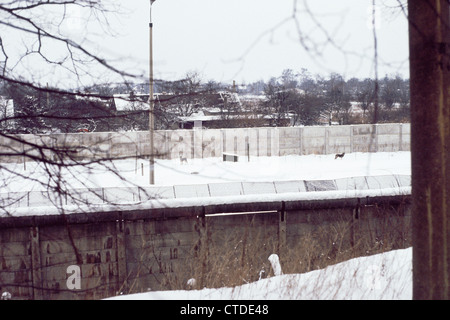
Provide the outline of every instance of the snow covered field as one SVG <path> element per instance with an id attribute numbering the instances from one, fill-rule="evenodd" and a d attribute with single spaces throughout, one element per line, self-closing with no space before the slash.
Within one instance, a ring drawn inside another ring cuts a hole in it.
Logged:
<path id="1" fill-rule="evenodd" d="M 141 159 L 120 160 L 98 164 L 68 167 L 46 166 L 34 163 L 20 164 L 3 164 L 0 173 L 1 188 L 0 200 L 9 211 L 20 207 L 21 214 L 26 214 L 26 207 L 45 207 L 57 203 L 63 203 L 68 211 L 71 204 L 74 210 L 79 210 L 80 203 L 89 203 L 87 210 L 96 210 L 95 206 L 109 204 L 135 204 L 153 206 L 205 205 L 219 202 L 258 201 L 262 196 L 266 200 L 283 201 L 319 198 L 360 197 L 409 193 L 410 163 L 410 152 L 395 152 L 393 153 L 358 153 L 346 154 L 343 159 L 334 159 L 334 155 L 315 155 L 272 157 L 252 157 L 249 162 L 246 157 L 240 157 L 239 162 L 224 162 L 221 158 L 189 159 L 187 164 L 181 164 L 179 160 L 156 160 L 155 169 L 155 185 L 149 184 L 149 161 Z M 326 180 L 334 180 L 335 190 L 316 192 L 306 192 L 304 181 Z M 61 187 L 74 196 L 61 200 L 54 196 L 53 189 L 61 190 Z M 46 208 L 46 214 L 52 213 Z M 372 184 L 367 181 L 370 177 Z M 58 207 L 53 206 L 53 211 Z"/>
<path id="2" fill-rule="evenodd" d="M 238 162 L 223 162 L 221 158 L 212 158 L 188 160 L 187 164 L 181 165 L 179 160 L 156 160 L 155 169 L 155 185 L 163 186 L 172 185 L 184 185 L 223 182 L 303 180 L 332 179 L 363 176 L 400 175 L 410 175 L 410 152 L 395 152 L 393 153 L 358 153 L 346 154 L 343 159 L 334 159 L 334 155 L 315 155 L 272 157 L 252 157 L 248 162 L 246 157 L 241 157 Z M 29 191 L 45 190 L 48 180 L 48 171 L 54 177 L 61 176 L 73 188 L 119 187 L 132 186 L 149 186 L 149 173 L 148 160 L 140 160 L 131 159 L 115 161 L 111 164 L 106 164 L 110 170 L 106 170 L 105 166 L 94 165 L 88 167 L 81 166 L 67 168 L 44 168 L 33 163 L 27 163 L 25 170 L 23 164 L 1 164 L 6 170 L 0 171 L 0 177 L 3 182 L 2 192 Z"/>

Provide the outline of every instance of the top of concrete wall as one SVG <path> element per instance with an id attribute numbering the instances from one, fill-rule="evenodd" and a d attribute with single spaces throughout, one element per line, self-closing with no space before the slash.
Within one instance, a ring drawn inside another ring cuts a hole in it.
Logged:
<path id="1" fill-rule="evenodd" d="M 315 198 L 320 198 L 320 193 L 324 191 L 337 191 L 346 192 L 367 190 L 399 189 L 411 186 L 411 175 L 386 175 L 384 176 L 371 176 L 353 177 L 330 180 L 306 180 L 259 182 L 238 182 L 189 185 L 161 186 L 118 188 L 75 189 L 70 196 L 65 196 L 61 203 L 68 205 L 83 205 L 120 204 L 133 204 L 144 203 L 150 200 L 158 200 L 185 199 L 195 204 L 196 200 L 199 204 L 209 198 L 238 197 L 242 199 L 249 196 L 260 196 L 262 200 L 267 196 L 271 195 L 316 193 Z M 11 208 L 42 207 L 54 207 L 60 203 L 54 195 L 50 195 L 46 192 L 34 191 L 30 192 L 22 192 L 0 193 L 0 205 L 7 210 Z"/>

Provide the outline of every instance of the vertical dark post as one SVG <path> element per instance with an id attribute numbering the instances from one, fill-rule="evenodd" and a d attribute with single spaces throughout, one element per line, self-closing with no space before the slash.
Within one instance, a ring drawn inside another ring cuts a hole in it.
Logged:
<path id="1" fill-rule="evenodd" d="M 279 255 L 283 258 L 284 258 L 286 253 L 287 247 L 287 214 L 285 206 L 285 202 L 283 201 L 282 203 L 281 210 L 278 211 L 278 247 Z"/>
<path id="2" fill-rule="evenodd" d="M 246 147 L 248 162 L 250 162 L 250 148 L 248 140 L 248 137 L 246 137 L 247 142 L 246 143 Z"/>
<path id="3" fill-rule="evenodd" d="M 411 149 L 413 216 L 413 299 L 450 299 L 450 159 L 450 133 L 449 92 L 450 88 L 449 39 L 449 0 L 408 0 L 409 24 L 410 60 L 411 112 Z"/>
<path id="4" fill-rule="evenodd" d="M 43 300 L 43 290 L 41 258 L 40 252 L 39 235 L 39 229 L 36 225 L 30 228 L 30 241 L 31 263 L 31 270 L 32 270 L 31 274 L 32 278 L 33 294 L 33 300 Z"/>
<path id="5" fill-rule="evenodd" d="M 154 166 L 155 162 L 154 157 L 154 105 L 153 88 L 154 84 L 153 71 L 153 26 L 151 14 L 152 5 L 155 0 L 150 0 L 150 12 L 149 35 L 149 122 L 150 144 L 150 148 L 149 171 L 149 176 L 150 184 L 155 184 L 154 173 Z"/>
<path id="6" fill-rule="evenodd" d="M 204 205 L 201 210 L 202 210 L 200 215 L 196 218 L 199 220 L 199 225 L 197 230 L 199 233 L 198 257 L 200 258 L 201 266 L 201 272 L 200 287 L 203 288 L 205 284 L 206 279 L 206 275 L 208 267 L 208 257 L 209 245 L 208 228 L 206 218 L 206 211 Z"/>
<path id="7" fill-rule="evenodd" d="M 125 236 L 126 238 L 125 227 L 125 222 L 122 218 L 122 214 L 119 214 L 119 218 L 116 222 L 116 246 L 117 262 L 118 284 L 118 291 L 123 292 L 128 292 L 129 288 L 127 272 L 126 253 L 126 241 Z"/>

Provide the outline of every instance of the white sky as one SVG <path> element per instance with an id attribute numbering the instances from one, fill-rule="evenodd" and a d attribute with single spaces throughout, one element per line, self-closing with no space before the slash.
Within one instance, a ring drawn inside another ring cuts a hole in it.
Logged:
<path id="1" fill-rule="evenodd" d="M 314 74 L 320 74 L 326 77 L 331 72 L 341 73 L 347 79 L 353 77 L 373 77 L 373 36 L 370 27 L 372 0 L 320 0 L 306 1 L 283 0 L 278 2 L 264 0 L 156 0 L 152 7 L 154 59 L 154 74 L 157 79 L 172 80 L 182 78 L 188 71 L 196 71 L 200 73 L 204 81 L 211 80 L 230 82 L 235 79 L 238 83 L 266 80 L 273 76 L 280 76 L 284 68 L 299 71 L 304 67 Z M 130 10 L 128 15 L 120 17 L 120 24 L 111 24 L 121 36 L 107 41 L 106 48 L 115 57 L 122 56 L 121 62 L 133 62 L 136 71 L 144 75 L 148 75 L 149 45 L 149 1 L 131 0 L 121 4 L 125 9 Z M 397 1 L 379 1 L 377 32 L 379 61 L 379 76 L 398 73 L 408 78 L 408 39 L 406 18 L 398 9 L 395 14 L 385 6 L 396 5 Z M 306 43 L 309 47 L 309 52 L 300 44 L 299 37 L 311 37 Z M 316 20 L 312 21 L 308 8 Z M 293 16 L 295 2 L 296 6 L 295 20 Z M 328 35 L 333 41 L 327 41 Z"/>
<path id="2" fill-rule="evenodd" d="M 345 79 L 374 77 L 373 56 L 373 35 L 370 26 L 372 0 L 282 0 L 277 2 L 266 0 L 156 0 L 152 6 L 154 59 L 154 75 L 156 79 L 174 80 L 183 78 L 187 72 L 198 72 L 204 82 L 211 80 L 230 83 L 234 80 L 239 84 L 279 77 L 286 68 L 299 73 L 304 67 L 313 75 L 319 74 L 325 78 L 332 72 L 340 73 Z M 54 12 L 36 12 L 37 16 L 81 44 L 92 52 L 112 63 L 116 68 L 148 79 L 149 69 L 149 40 L 150 0 L 137 0 L 117 1 L 109 0 L 112 7 L 121 6 L 121 13 L 108 15 L 109 24 L 104 24 L 102 16 L 94 16 L 77 6 L 68 6 L 64 20 L 60 6 Z M 398 5 L 398 0 L 376 0 L 379 6 L 376 31 L 378 40 L 379 76 L 398 74 L 408 78 L 408 34 L 406 18 L 399 8 L 395 14 L 390 6 Z M 23 58 L 24 50 L 38 49 L 36 38 L 26 34 L 21 36 L 4 26 L 0 26 L 3 41 L 7 46 L 10 66 L 16 66 L 15 73 L 52 85 L 72 87 L 77 78 L 73 73 L 70 59 L 64 58 L 68 71 L 57 64 L 49 65 L 36 54 Z M 85 61 L 76 71 L 88 77 L 80 76 L 81 82 L 115 82 L 120 80 L 100 68 L 95 77 L 95 63 Z M 67 49 L 64 43 L 43 41 L 43 53 L 58 62 L 58 54 L 67 55 Z"/>

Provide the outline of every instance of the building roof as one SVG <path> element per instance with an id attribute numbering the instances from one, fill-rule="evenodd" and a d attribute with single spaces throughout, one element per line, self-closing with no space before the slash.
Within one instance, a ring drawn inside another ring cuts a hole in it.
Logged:
<path id="1" fill-rule="evenodd" d="M 237 93 L 224 91 L 223 92 L 213 93 L 204 93 L 184 94 L 180 95 L 164 93 L 158 93 L 154 94 L 154 99 L 156 103 L 171 105 L 174 105 L 182 103 L 188 103 L 197 104 L 200 98 L 203 100 L 208 108 L 213 108 L 224 103 L 241 104 L 240 98 Z M 143 110 L 148 109 L 148 94 L 115 94 L 113 98 L 116 111 Z"/>
<path id="2" fill-rule="evenodd" d="M 116 94 L 113 96 L 114 104 L 117 112 L 118 111 L 143 110 L 148 109 L 148 94 L 144 95 L 138 94 L 134 95 L 134 97 L 129 94 Z"/>

